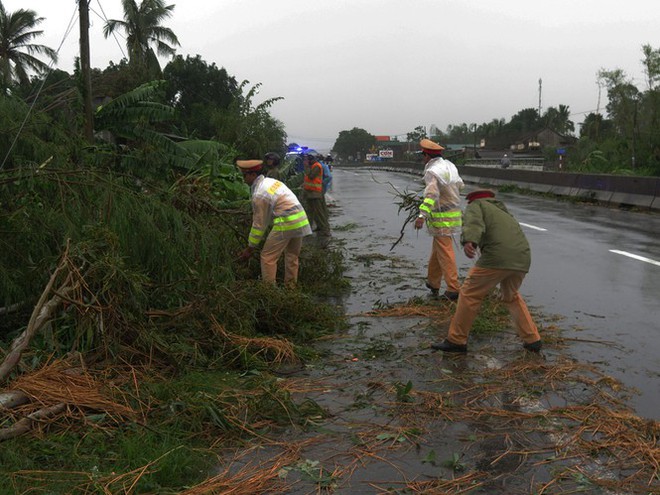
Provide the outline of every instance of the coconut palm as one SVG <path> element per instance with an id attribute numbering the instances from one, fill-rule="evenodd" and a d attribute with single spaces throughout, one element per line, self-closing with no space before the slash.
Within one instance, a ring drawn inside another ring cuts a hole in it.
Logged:
<path id="1" fill-rule="evenodd" d="M 57 58 L 57 53 L 52 49 L 43 45 L 32 44 L 31 41 L 43 34 L 43 31 L 33 29 L 44 20 L 33 10 L 19 9 L 13 12 L 7 12 L 0 0 L 0 83 L 3 88 L 8 88 L 15 80 L 22 84 L 29 82 L 28 71 L 45 72 L 48 68 L 48 64 L 36 58 L 35 54 L 44 55 L 54 62 Z"/>
<path id="2" fill-rule="evenodd" d="M 105 25 L 103 33 L 106 38 L 119 29 L 123 30 L 125 34 L 130 64 L 160 73 L 160 67 L 152 46 L 155 45 L 156 53 L 162 56 L 172 56 L 176 53 L 172 45 L 176 46 L 180 45 L 177 37 L 171 29 L 162 26 L 161 22 L 172 15 L 174 5 L 165 5 L 164 0 L 144 0 L 138 5 L 136 0 L 121 0 L 124 13 L 124 20 L 108 20 Z"/>

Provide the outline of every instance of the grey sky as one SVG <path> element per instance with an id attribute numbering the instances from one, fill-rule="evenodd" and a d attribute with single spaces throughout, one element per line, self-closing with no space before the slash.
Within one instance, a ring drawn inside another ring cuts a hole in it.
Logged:
<path id="1" fill-rule="evenodd" d="M 262 84 L 260 98 L 285 97 L 271 109 L 274 116 L 284 122 L 290 140 L 324 150 L 331 148 L 340 130 L 361 127 L 375 135 L 404 135 L 418 125 L 436 125 L 443 131 L 449 124 L 480 123 L 511 116 L 523 108 L 538 107 L 538 79 L 542 79 L 542 107 L 568 105 L 576 123 L 599 105 L 596 74 L 600 68 L 624 70 L 640 89 L 645 89 L 641 47 L 644 43 L 660 48 L 660 1 L 654 0 L 411 0 L 169 0 L 176 5 L 173 17 L 164 23 L 180 37 L 180 55 L 201 55 L 204 60 L 225 68 L 238 79 Z M 41 25 L 45 35 L 38 42 L 57 49 L 74 14 L 76 23 L 61 47 L 58 67 L 70 72 L 78 49 L 77 0 L 2 0 L 7 11 L 28 7 L 47 19 Z M 108 18 L 122 19 L 121 0 L 90 0 L 92 66 L 102 68 L 123 58 L 124 40 L 103 39 L 103 11 Z M 608 100 L 602 91 L 601 111 Z"/>

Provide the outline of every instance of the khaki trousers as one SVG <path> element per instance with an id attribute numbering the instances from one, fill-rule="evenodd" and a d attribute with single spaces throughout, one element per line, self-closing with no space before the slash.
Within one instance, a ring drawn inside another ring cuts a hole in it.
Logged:
<path id="1" fill-rule="evenodd" d="M 502 299 L 511 315 L 518 334 L 524 343 L 531 343 L 540 340 L 540 335 L 524 301 L 518 291 L 526 274 L 520 271 L 481 268 L 474 265 L 470 270 L 461 288 L 456 311 L 451 321 L 447 338 L 451 342 L 462 345 L 467 344 L 469 332 L 483 300 L 492 288 L 500 284 Z"/>
<path id="2" fill-rule="evenodd" d="M 303 238 L 299 237 L 284 239 L 278 238 L 279 236 L 269 235 L 265 242 L 260 255 L 261 264 L 262 280 L 271 283 L 276 283 L 277 263 L 284 251 L 284 281 L 285 285 L 295 285 L 297 281 L 299 268 L 299 257 L 301 250 Z"/>
<path id="3" fill-rule="evenodd" d="M 459 292 L 459 287 L 458 274 L 453 245 L 453 238 L 449 236 L 434 236 L 431 254 L 429 259 L 427 279 L 430 286 L 439 289 L 443 278 L 444 277 L 448 292 Z"/>

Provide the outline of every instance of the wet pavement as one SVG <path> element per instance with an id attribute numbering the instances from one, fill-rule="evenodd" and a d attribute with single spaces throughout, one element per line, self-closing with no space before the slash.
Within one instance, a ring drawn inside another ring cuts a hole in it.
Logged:
<path id="1" fill-rule="evenodd" d="M 469 353 L 461 357 L 432 352 L 428 344 L 443 337 L 454 305 L 428 299 L 424 281 L 431 237 L 410 227 L 394 250 L 404 218 L 398 216 L 391 188 L 420 190 L 419 178 L 391 173 L 335 169 L 334 179 L 331 248 L 345 251 L 352 291 L 340 301 L 350 319 L 350 330 L 317 343 L 321 358 L 282 380 L 296 401 L 312 400 L 327 412 L 303 429 L 294 427 L 250 450 L 250 463 L 263 463 L 294 450 L 296 459 L 278 472 L 282 486 L 268 493 L 408 494 L 413 493 L 481 494 L 580 493 L 599 495 L 660 493 L 659 480 L 645 470 L 656 461 L 653 449 L 641 455 L 611 454 L 623 444 L 638 446 L 637 438 L 627 442 L 622 430 L 657 439 L 657 426 L 635 417 L 619 403 L 619 386 L 607 377 L 613 373 L 642 391 L 631 403 L 650 417 L 657 417 L 657 345 L 653 320 L 658 300 L 644 294 L 658 288 L 652 270 L 660 271 L 660 267 L 633 265 L 607 250 L 646 246 L 645 255 L 657 258 L 646 226 L 628 229 L 630 245 L 620 242 L 622 235 L 603 226 L 606 220 L 615 226 L 638 225 L 625 215 L 532 198 L 505 196 L 505 200 L 526 228 L 533 250 L 533 270 L 521 289 L 548 341 L 541 357 L 524 351 L 512 330 L 493 335 L 471 336 Z M 425 308 L 425 312 L 409 311 L 405 317 L 371 316 L 369 311 L 412 300 Z M 458 254 L 459 272 L 463 277 L 473 262 Z M 558 328 L 570 345 L 554 345 Z M 608 448 L 593 443 L 604 435 Z M 613 281 L 621 273 L 628 273 L 624 283 Z M 635 318 L 627 318 L 627 310 L 636 312 Z M 622 288 L 604 293 L 613 284 Z M 658 222 L 650 215 L 647 224 Z"/>
<path id="2" fill-rule="evenodd" d="M 520 290 L 528 304 L 549 316 L 556 315 L 562 318 L 560 325 L 566 338 L 576 339 L 568 351 L 578 360 L 601 365 L 603 370 L 639 392 L 632 397 L 631 405 L 640 416 L 660 420 L 660 266 L 611 252 L 622 251 L 660 262 L 660 215 L 618 210 L 527 196 L 502 193 L 500 197 L 522 225 L 532 247 L 532 267 Z M 426 293 L 424 286 L 425 267 L 430 247 L 430 238 L 423 231 L 417 234 L 409 226 L 401 243 L 390 253 L 389 249 L 398 236 L 404 218 L 397 216 L 397 206 L 393 204 L 392 185 L 400 190 L 419 191 L 422 187 L 418 177 L 379 171 L 337 169 L 333 195 L 339 199 L 335 221 L 338 225 L 355 223 L 361 227 L 351 234 L 359 233 L 368 252 L 394 257 L 411 267 L 406 279 L 393 284 L 392 279 L 380 282 L 369 290 L 360 290 L 346 301 L 348 313 L 368 310 L 375 301 L 397 301 Z M 465 275 L 473 262 L 457 251 L 457 262 L 461 276 Z M 353 251 L 361 248 L 350 246 Z"/>

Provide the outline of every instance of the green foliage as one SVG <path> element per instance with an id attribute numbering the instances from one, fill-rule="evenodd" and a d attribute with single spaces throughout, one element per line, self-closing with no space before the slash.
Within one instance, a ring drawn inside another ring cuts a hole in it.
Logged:
<path id="1" fill-rule="evenodd" d="M 117 64 L 110 61 L 108 66 L 102 70 L 92 68 L 91 73 L 92 85 L 95 94 L 107 98 L 115 98 L 138 87 L 151 79 L 141 68 L 131 64 L 124 58 Z M 77 64 L 75 70 L 75 75 L 78 80 L 82 77 L 80 70 L 79 64 Z M 155 78 L 161 77 L 156 74 Z"/>
<path id="2" fill-rule="evenodd" d="M 406 138 L 408 142 L 418 143 L 421 139 L 427 138 L 426 130 L 424 126 L 417 126 L 414 130 L 408 133 Z"/>
<path id="3" fill-rule="evenodd" d="M 186 373 L 167 381 L 147 379 L 140 381 L 138 390 L 133 392 L 136 404 L 149 405 L 145 410 L 147 425 L 130 422 L 118 426 L 103 418 L 86 417 L 90 423 L 97 422 L 97 429 L 71 427 L 62 435 L 52 433 L 37 438 L 8 440 L 0 451 L 0 481 L 5 486 L 13 486 L 18 492 L 44 490 L 54 494 L 120 492 L 120 486 L 111 483 L 104 492 L 101 488 L 122 475 L 149 465 L 135 486 L 136 493 L 176 493 L 207 478 L 217 462 L 215 454 L 208 446 L 221 438 L 238 440 L 251 434 L 262 434 L 268 429 L 280 428 L 295 424 L 303 427 L 312 426 L 320 419 L 327 416 L 327 412 L 312 400 L 296 401 L 277 379 L 259 373 L 249 376 L 216 371 Z M 28 471 L 40 471 L 37 479 Z"/>
<path id="4" fill-rule="evenodd" d="M 213 196 L 200 203 L 200 195 L 208 197 L 210 188 L 200 186 L 211 178 L 195 177 L 195 190 L 188 192 L 186 180 L 166 191 L 147 184 L 138 184 L 108 173 L 43 169 L 35 174 L 27 171 L 8 173 L 0 184 L 4 215 L 0 215 L 0 231 L 8 234 L 0 237 L 0 304 L 7 307 L 20 302 L 30 307 L 43 289 L 66 242 L 70 240 L 69 258 L 82 282 L 82 288 L 72 296 L 74 306 L 61 308 L 52 322 L 49 333 L 39 337 L 29 358 L 31 366 L 38 366 L 52 355 L 61 356 L 74 349 L 88 354 L 100 350 L 105 355 L 150 355 L 152 360 L 177 369 L 195 367 L 247 368 L 262 367 L 271 355 L 236 347 L 216 332 L 211 320 L 220 322 L 227 331 L 248 337 L 273 336 L 303 343 L 321 334 L 339 329 L 345 324 L 338 308 L 317 302 L 311 294 L 339 294 L 346 283 L 342 277 L 343 259 L 340 253 L 307 247 L 303 251 L 300 285 L 306 290 L 289 290 L 251 280 L 259 275 L 259 264 L 237 265 L 235 255 L 244 245 L 250 217 L 248 211 L 234 210 L 229 214 L 217 209 Z M 0 326 L 0 338 L 12 338 L 27 321 L 29 314 L 19 313 Z M 153 319 L 148 313 L 155 310 L 171 317 Z"/>
<path id="5" fill-rule="evenodd" d="M 216 135 L 216 129 L 212 122 L 214 113 L 222 110 L 226 111 L 234 100 L 239 97 L 239 89 L 236 79 L 228 74 L 224 68 L 219 68 L 213 63 L 209 65 L 198 55 L 194 57 L 177 55 L 163 70 L 163 78 L 167 81 L 166 92 L 166 97 L 178 112 L 187 130 L 187 134 L 209 139 Z"/>
<path id="6" fill-rule="evenodd" d="M 489 294 L 484 300 L 471 329 L 472 333 L 476 335 L 486 335 L 502 331 L 510 326 L 510 317 L 507 309 L 505 305 L 496 294 Z"/>
<path id="7" fill-rule="evenodd" d="M 49 66 L 34 55 L 44 55 L 53 61 L 57 61 L 57 55 L 54 49 L 31 42 L 41 35 L 42 31 L 35 29 L 45 18 L 38 17 L 35 11 L 28 9 L 19 9 L 13 12 L 7 12 L 4 6 L 0 0 L 0 51 L 0 94 L 5 94 L 4 90 L 12 86 L 13 82 L 16 81 L 21 84 L 29 83 L 28 71 L 45 72 Z"/>
<path id="8" fill-rule="evenodd" d="M 454 452 L 451 458 L 444 461 L 441 465 L 446 468 L 450 469 L 455 472 L 460 472 L 465 471 L 466 467 L 462 460 L 463 454 L 461 454 Z"/>
<path id="9" fill-rule="evenodd" d="M 172 15 L 175 5 L 166 5 L 163 0 L 141 0 L 139 4 L 134 0 L 122 0 L 124 15 L 123 20 L 110 19 L 106 22 L 103 32 L 106 38 L 120 30 L 124 32 L 129 56 L 129 63 L 141 69 L 150 78 L 160 75 L 160 67 L 156 54 L 163 56 L 173 56 L 175 52 L 175 46 L 179 46 L 178 38 L 171 29 L 162 26 L 162 22 Z M 155 44 L 155 52 L 153 48 Z"/>
<path id="10" fill-rule="evenodd" d="M 395 383 L 394 385 L 396 393 L 396 401 L 400 403 L 409 403 L 414 402 L 414 398 L 410 394 L 413 388 L 413 383 L 409 380 L 405 385 L 399 382 Z"/>
<path id="11" fill-rule="evenodd" d="M 5 170 L 18 167 L 39 165 L 50 159 L 57 164 L 63 164 L 69 156 L 70 146 L 76 142 L 65 134 L 63 129 L 53 124 L 52 119 L 42 112 L 34 112 L 30 113 L 28 105 L 17 97 L 0 95 L 0 151 L 0 168 Z"/>
<path id="12" fill-rule="evenodd" d="M 216 137 L 219 141 L 231 144 L 243 156 L 252 158 L 264 156 L 268 151 L 285 149 L 286 134 L 283 123 L 271 116 L 269 110 L 272 105 L 283 98 L 279 97 L 270 98 L 255 106 L 253 100 L 260 90 L 261 82 L 245 90 L 250 82 L 244 79 L 238 88 L 236 97 L 232 100 L 227 109 L 217 108 L 211 118 L 216 131 Z"/>
<path id="13" fill-rule="evenodd" d="M 537 110 L 533 108 L 526 108 L 521 110 L 511 117 L 511 120 L 506 125 L 506 130 L 509 132 L 522 133 L 537 130 L 541 128 L 540 116 Z"/>
<path id="14" fill-rule="evenodd" d="M 374 144 L 376 141 L 375 137 L 363 129 L 355 127 L 349 131 L 345 130 L 340 132 L 338 137 L 333 147 L 333 151 L 337 153 L 344 158 L 353 157 L 353 160 L 357 158 L 358 154 L 362 154 L 362 158 Z"/>

